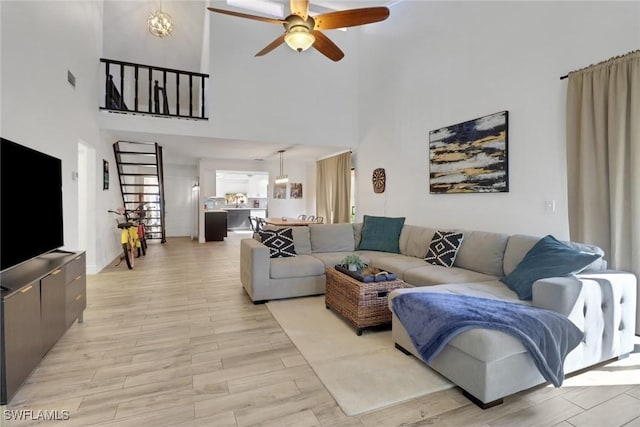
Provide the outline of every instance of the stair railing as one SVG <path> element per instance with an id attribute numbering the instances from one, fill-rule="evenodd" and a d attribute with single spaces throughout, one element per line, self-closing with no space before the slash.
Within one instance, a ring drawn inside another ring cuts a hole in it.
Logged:
<path id="1" fill-rule="evenodd" d="M 161 116 L 204 120 L 208 120 L 206 113 L 205 87 L 209 75 L 205 74 L 101 58 L 99 62 L 104 63 L 105 80 L 104 105 L 99 106 L 101 110 L 123 113 L 146 114 Z M 188 115 L 185 107 L 188 103 Z M 174 102 L 169 102 L 170 97 Z"/>

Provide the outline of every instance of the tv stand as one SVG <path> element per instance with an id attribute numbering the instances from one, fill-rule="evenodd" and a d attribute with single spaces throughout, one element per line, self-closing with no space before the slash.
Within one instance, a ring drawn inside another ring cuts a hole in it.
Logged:
<path id="1" fill-rule="evenodd" d="M 81 323 L 86 305 L 86 261 L 84 252 L 70 252 L 57 250 L 33 259 L 12 269 L 0 273 L 0 292 L 2 309 L 0 319 L 0 354 L 3 355 L 0 368 L 0 409 L 8 403 L 44 356 L 74 323 L 76 319 Z"/>

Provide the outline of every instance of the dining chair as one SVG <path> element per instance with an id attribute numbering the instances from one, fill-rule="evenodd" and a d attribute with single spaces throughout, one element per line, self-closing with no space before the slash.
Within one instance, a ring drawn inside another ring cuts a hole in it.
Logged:
<path id="1" fill-rule="evenodd" d="M 251 216 L 248 216 L 250 226 L 252 231 L 255 233 L 258 231 L 257 226 L 258 225 L 256 220 L 257 219 Z"/>
<path id="2" fill-rule="evenodd" d="M 306 221 L 310 222 L 314 222 L 315 220 L 315 216 L 311 215 L 306 217 Z"/>
<path id="3" fill-rule="evenodd" d="M 323 217 L 319 216 L 317 218 L 316 216 L 315 222 L 318 223 L 323 223 Z"/>
<path id="4" fill-rule="evenodd" d="M 307 218 L 308 217 L 304 214 L 300 214 L 297 218 L 297 219 L 302 220 L 306 220 Z"/>

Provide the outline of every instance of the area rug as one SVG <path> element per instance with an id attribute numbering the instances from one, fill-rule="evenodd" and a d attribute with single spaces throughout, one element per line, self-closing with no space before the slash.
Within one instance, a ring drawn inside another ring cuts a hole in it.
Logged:
<path id="1" fill-rule="evenodd" d="M 365 330 L 361 336 L 357 336 L 354 328 L 332 310 L 326 310 L 323 296 L 272 301 L 267 303 L 267 307 L 343 410 L 348 415 L 357 415 L 431 393 L 453 387 L 452 383 L 413 357 L 408 356 L 395 349 L 390 330 L 378 331 Z"/>

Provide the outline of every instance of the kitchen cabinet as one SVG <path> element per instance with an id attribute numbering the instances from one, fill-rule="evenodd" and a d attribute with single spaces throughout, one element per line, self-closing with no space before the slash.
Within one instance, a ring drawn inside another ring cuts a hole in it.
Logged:
<path id="1" fill-rule="evenodd" d="M 227 234 L 228 223 L 227 212 L 223 210 L 219 210 L 217 211 L 211 211 L 205 212 L 205 241 L 223 241 Z"/>

